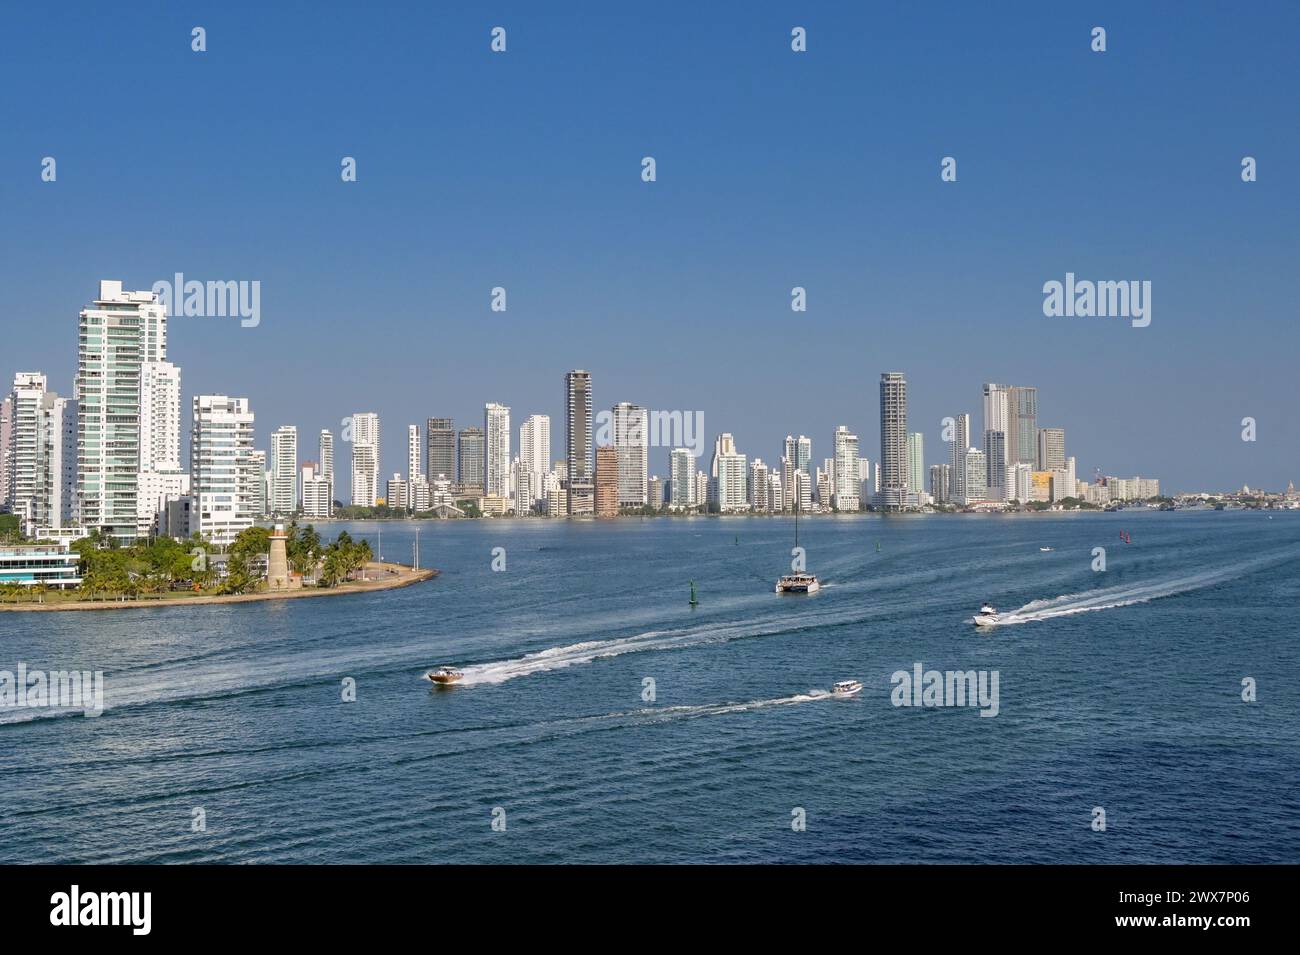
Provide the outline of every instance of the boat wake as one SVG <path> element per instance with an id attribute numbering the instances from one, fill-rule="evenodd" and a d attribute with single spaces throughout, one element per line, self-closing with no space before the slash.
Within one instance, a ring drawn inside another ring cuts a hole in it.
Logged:
<path id="1" fill-rule="evenodd" d="M 1243 576 L 1255 570 L 1275 564 L 1281 559 L 1294 558 L 1294 552 L 1283 556 L 1275 556 L 1218 568 L 1178 578 L 1129 584 L 1030 602 L 1015 610 L 1001 614 L 994 626 L 1002 626 L 1040 621 L 1054 618 L 1139 604 L 1212 586 Z"/>

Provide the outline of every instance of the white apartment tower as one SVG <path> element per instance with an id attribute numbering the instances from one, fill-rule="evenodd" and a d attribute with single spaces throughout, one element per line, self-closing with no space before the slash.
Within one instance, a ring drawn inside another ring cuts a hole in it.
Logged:
<path id="1" fill-rule="evenodd" d="M 197 512 L 197 531 L 218 545 L 231 544 L 239 532 L 253 525 L 259 496 L 258 483 L 264 481 L 263 466 L 254 450 L 254 415 L 246 398 L 233 398 L 222 395 L 200 395 L 193 398 L 193 409 L 190 458 L 190 482 Z"/>
<path id="2" fill-rule="evenodd" d="M 352 419 L 352 447 L 351 502 L 354 506 L 375 507 L 379 499 L 380 435 L 380 423 L 377 413 L 355 413 Z"/>
<path id="3" fill-rule="evenodd" d="M 295 425 L 283 425 L 271 434 L 271 475 L 268 508 L 273 515 L 291 515 L 298 510 L 297 488 L 299 476 L 297 430 Z"/>
<path id="4" fill-rule="evenodd" d="M 546 415 L 532 415 L 525 420 L 520 429 L 520 445 L 519 456 L 521 467 L 531 475 L 530 488 L 535 501 L 546 499 L 545 479 L 550 470 L 550 418 Z"/>
<path id="5" fill-rule="evenodd" d="M 626 402 L 621 402 L 612 409 L 613 421 L 613 442 L 616 449 L 618 476 L 618 499 L 620 507 L 637 507 L 645 505 L 648 500 L 648 416 L 645 408 Z"/>
<path id="6" fill-rule="evenodd" d="M 840 425 L 836 430 L 834 436 L 834 464 L 833 469 L 834 481 L 832 503 L 839 511 L 858 511 L 860 503 L 859 458 L 859 441 L 858 436 L 849 432 L 847 426 Z"/>
<path id="7" fill-rule="evenodd" d="M 698 503 L 695 496 L 694 479 L 694 458 L 689 448 L 674 448 L 670 454 L 670 505 L 674 508 L 689 508 Z"/>
<path id="8" fill-rule="evenodd" d="M 486 403 L 485 408 L 485 495 L 506 498 L 510 496 L 510 465 L 511 461 L 510 442 L 510 407 L 495 403 Z"/>
<path id="9" fill-rule="evenodd" d="M 78 372 L 74 383 L 79 415 L 78 488 L 82 524 L 128 544 L 137 536 L 137 486 L 142 456 L 141 439 L 141 378 L 144 364 L 166 361 L 166 312 L 151 291 L 123 292 L 121 281 L 101 281 L 98 298 L 79 315 Z"/>

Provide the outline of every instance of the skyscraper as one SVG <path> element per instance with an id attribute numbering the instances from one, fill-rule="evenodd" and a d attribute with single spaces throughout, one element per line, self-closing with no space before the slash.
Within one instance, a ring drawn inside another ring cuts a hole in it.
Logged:
<path id="1" fill-rule="evenodd" d="M 456 436 L 452 418 L 428 418 L 426 424 L 426 436 L 427 478 L 433 483 L 441 474 L 449 481 L 457 481 L 457 451 Z"/>
<path id="2" fill-rule="evenodd" d="M 1065 433 L 1063 428 L 1044 428 L 1039 431 L 1036 462 L 1038 471 L 1048 471 L 1064 469 L 1066 460 L 1065 449 Z"/>
<path id="3" fill-rule="evenodd" d="M 9 450 L 12 434 L 12 398 L 6 394 L 0 401 L 0 513 L 10 507 L 9 488 Z"/>
<path id="4" fill-rule="evenodd" d="M 507 498 L 510 493 L 511 431 L 510 422 L 510 408 L 496 403 L 486 403 L 485 408 L 485 493 L 490 496 Z"/>
<path id="5" fill-rule="evenodd" d="M 141 364 L 140 376 L 140 449 L 139 472 L 176 471 L 180 468 L 181 403 L 180 369 L 170 362 L 154 361 Z"/>
<path id="6" fill-rule="evenodd" d="M 420 430 L 417 424 L 410 424 L 408 428 L 408 448 L 407 481 L 412 486 L 423 479 L 423 459 L 421 451 L 421 443 Z"/>
<path id="7" fill-rule="evenodd" d="M 607 445 L 596 448 L 596 467 L 594 485 L 594 513 L 597 518 L 617 517 L 619 507 L 619 460 L 617 448 Z"/>
<path id="8" fill-rule="evenodd" d="M 545 493 L 545 479 L 551 464 L 550 439 L 550 418 L 546 415 L 530 415 L 520 427 L 520 450 L 519 454 L 521 465 L 531 476 L 530 485 L 534 502 L 542 499 Z"/>
<path id="9" fill-rule="evenodd" d="M 131 543 L 137 535 L 137 494 L 141 457 L 141 376 L 144 363 L 166 361 L 166 313 L 152 291 L 123 292 L 121 281 L 100 281 L 99 297 L 79 314 L 78 370 L 75 382 L 79 419 L 79 463 L 78 492 L 83 526 L 97 529 L 123 543 Z"/>
<path id="10" fill-rule="evenodd" d="M 618 494 L 620 506 L 637 507 L 645 505 L 648 500 L 648 416 L 645 408 L 626 402 L 621 402 L 612 408 L 613 440 L 618 458 L 619 485 Z"/>
<path id="11" fill-rule="evenodd" d="M 297 430 L 295 425 L 284 425 L 271 433 L 271 478 L 268 508 L 271 513 L 277 515 L 291 515 L 298 510 L 297 490 L 299 478 Z"/>
<path id="12" fill-rule="evenodd" d="M 1000 430 L 986 430 L 984 434 L 984 455 L 986 464 L 985 487 L 985 498 L 991 500 L 1006 500 L 1007 434 Z"/>
<path id="13" fill-rule="evenodd" d="M 264 456 L 254 451 L 254 415 L 246 398 L 232 398 L 222 395 L 194 396 L 190 456 L 190 484 L 198 515 L 196 530 L 216 544 L 225 545 L 232 542 L 240 531 L 253 525 L 261 493 L 257 485 L 264 480 Z"/>
<path id="14" fill-rule="evenodd" d="M 987 473 L 986 457 L 984 452 L 972 447 L 968 449 L 964 457 L 964 493 L 961 503 L 972 503 L 987 500 L 987 489 L 985 484 Z"/>
<path id="15" fill-rule="evenodd" d="M 470 496 L 485 495 L 485 462 L 486 458 L 485 437 L 483 430 L 476 427 L 467 427 L 459 433 L 458 465 L 457 478 L 460 493 Z"/>
<path id="16" fill-rule="evenodd" d="M 322 429 L 318 439 L 318 477 L 329 484 L 327 492 L 330 503 L 330 513 L 332 516 L 333 510 L 335 472 L 334 465 L 334 437 L 328 429 Z"/>
<path id="17" fill-rule="evenodd" d="M 734 438 L 730 433 L 723 433 L 716 441 L 713 467 L 717 485 L 717 500 L 720 510 L 724 512 L 745 511 L 748 507 L 748 465 L 747 456 L 738 452 L 735 445 Z"/>
<path id="18" fill-rule="evenodd" d="M 906 382 L 903 373 L 891 372 L 881 374 L 880 387 L 881 476 L 880 505 L 886 510 L 899 510 L 906 506 L 909 474 L 909 464 L 907 450 L 907 405 Z"/>
<path id="19" fill-rule="evenodd" d="M 925 492 L 924 437 L 922 432 L 911 432 L 908 436 L 908 448 L 909 476 L 908 483 L 909 493 L 918 495 L 918 503 L 920 503 L 920 498 Z"/>
<path id="20" fill-rule="evenodd" d="M 970 444 L 970 414 L 963 413 L 955 416 L 954 423 L 953 436 L 950 446 L 950 476 L 949 497 L 953 502 L 963 501 L 965 493 L 965 456 Z"/>
<path id="21" fill-rule="evenodd" d="M 380 471 L 380 422 L 377 413 L 357 413 L 352 416 L 352 467 L 351 502 L 353 506 L 375 507 L 379 499 Z"/>
<path id="22" fill-rule="evenodd" d="M 675 448 L 670 453 L 670 488 L 671 494 L 670 505 L 674 508 L 690 508 L 696 504 L 694 489 L 694 459 L 689 448 Z"/>
<path id="23" fill-rule="evenodd" d="M 1038 408 L 1038 392 L 1035 386 L 1011 386 L 1008 393 L 1008 418 L 1007 461 L 1012 465 L 1021 463 L 1034 465 L 1037 458 Z"/>
<path id="24" fill-rule="evenodd" d="M 839 511 L 858 511 L 860 502 L 859 461 L 859 441 L 858 436 L 849 432 L 847 426 L 838 426 L 834 435 L 834 488 L 832 504 Z"/>
<path id="25" fill-rule="evenodd" d="M 10 496 L 9 503 L 12 511 L 22 523 L 24 531 L 45 522 L 47 503 L 43 494 L 43 438 L 42 415 L 47 393 L 47 378 L 41 372 L 20 372 L 15 375 L 9 400 L 11 411 L 8 464 Z"/>
<path id="26" fill-rule="evenodd" d="M 594 455 L 592 441 L 592 395 L 590 374 L 582 370 L 573 370 L 565 375 L 566 444 L 568 515 L 592 514 L 594 509 L 593 490 L 594 468 Z"/>

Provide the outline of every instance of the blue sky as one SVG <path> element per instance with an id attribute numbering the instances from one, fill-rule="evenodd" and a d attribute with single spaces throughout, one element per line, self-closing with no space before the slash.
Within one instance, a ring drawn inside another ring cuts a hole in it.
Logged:
<path id="1" fill-rule="evenodd" d="M 1300 475 L 1295 392 L 1300 133 L 1295 106 L 1300 7 L 1293 3 L 848 4 L 812 3 L 503 4 L 161 3 L 7 4 L 0 16 L 0 268 L 6 292 L 0 375 L 39 368 L 68 393 L 75 368 L 76 314 L 106 277 L 143 289 L 169 276 L 262 282 L 262 324 L 246 330 L 230 319 L 174 318 L 169 355 L 182 367 L 184 392 L 248 395 L 258 416 L 259 443 L 284 422 L 310 435 L 356 411 L 377 410 L 384 424 L 384 473 L 405 469 L 405 426 L 435 414 L 481 426 L 484 401 L 551 416 L 558 458 L 564 371 L 590 369 L 598 409 L 626 399 L 659 409 L 703 410 L 707 435 L 731 430 L 744 453 L 774 461 L 785 433 L 810 434 L 820 461 L 838 423 L 858 431 L 866 456 L 878 458 L 878 381 L 881 371 L 904 370 L 910 382 L 910 428 L 926 433 L 927 464 L 938 460 L 940 418 L 965 411 L 977 416 L 983 380 L 1039 386 L 1041 426 L 1063 426 L 1081 471 L 1160 476 L 1168 489 L 1282 485 Z M 1043 316 L 1041 285 L 1070 271 L 1082 278 L 1151 280 L 1153 323 Z M 809 52 L 790 52 L 790 27 L 807 27 Z M 489 30 L 507 28 L 508 53 L 489 52 Z M 808 312 L 789 311 L 793 285 L 808 288 Z M 958 182 L 940 182 L 941 157 L 958 159 Z M 40 182 L 41 157 L 57 158 L 58 182 Z M 341 157 L 357 157 L 358 182 L 340 181 Z M 1240 160 L 1257 157 L 1259 182 L 1241 182 Z M 489 292 L 506 286 L 509 311 L 490 312 Z M 657 158 L 658 182 L 640 181 L 644 155 Z M 206 27 L 208 52 L 190 51 L 193 26 Z M 1088 48 L 1095 25 L 1108 29 L 1104 55 Z M 1242 417 L 1258 419 L 1258 441 L 1241 441 Z"/>

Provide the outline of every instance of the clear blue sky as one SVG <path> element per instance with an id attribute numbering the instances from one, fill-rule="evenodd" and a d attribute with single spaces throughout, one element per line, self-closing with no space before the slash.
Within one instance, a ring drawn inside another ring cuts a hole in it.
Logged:
<path id="1" fill-rule="evenodd" d="M 626 399 L 659 409 L 703 410 L 708 436 L 731 430 L 744 453 L 774 461 L 786 432 L 809 434 L 819 462 L 838 423 L 858 431 L 865 455 L 878 458 L 878 374 L 901 369 L 910 379 L 910 428 L 926 433 L 927 464 L 938 459 L 940 418 L 978 407 L 983 380 L 1039 386 L 1041 426 L 1063 426 L 1081 471 L 1159 476 L 1170 489 L 1256 485 L 1278 488 L 1300 475 L 1296 388 L 1300 129 L 1299 4 L 650 3 L 521 4 L 157 2 L 6 5 L 0 16 L 0 261 L 6 296 L 0 375 L 37 368 L 68 393 L 75 368 L 76 314 L 106 277 L 143 289 L 179 270 L 190 278 L 262 281 L 262 325 L 249 330 L 228 319 L 173 318 L 169 354 L 182 367 L 184 391 L 248 395 L 258 416 L 259 445 L 283 422 L 309 435 L 358 410 L 382 415 L 385 474 L 405 469 L 405 426 L 434 414 L 481 426 L 485 400 L 511 405 L 515 428 L 529 412 L 553 415 L 553 454 L 561 457 L 563 372 L 590 369 L 598 409 Z M 1154 320 L 1143 330 L 1118 320 L 1045 318 L 1041 286 L 1069 271 L 1090 279 L 1151 279 Z M 793 285 L 809 289 L 808 313 L 789 311 Z M 792 26 L 808 28 L 809 52 L 790 52 Z M 357 157 L 359 182 L 340 182 L 341 157 Z M 489 52 L 489 30 L 507 28 L 508 53 Z M 510 310 L 490 312 L 489 290 L 506 286 Z M 958 182 L 940 182 L 941 157 L 958 158 Z M 1089 51 L 1092 26 L 1108 29 L 1108 52 Z M 40 182 L 41 157 L 57 158 L 58 182 Z M 1244 155 L 1258 158 L 1259 182 L 1240 181 Z M 643 155 L 657 157 L 658 182 L 640 181 Z M 208 53 L 190 51 L 194 25 L 207 28 Z M 1260 440 L 1243 443 L 1240 420 L 1256 417 Z M 651 470 L 666 472 L 667 451 L 655 451 Z"/>

